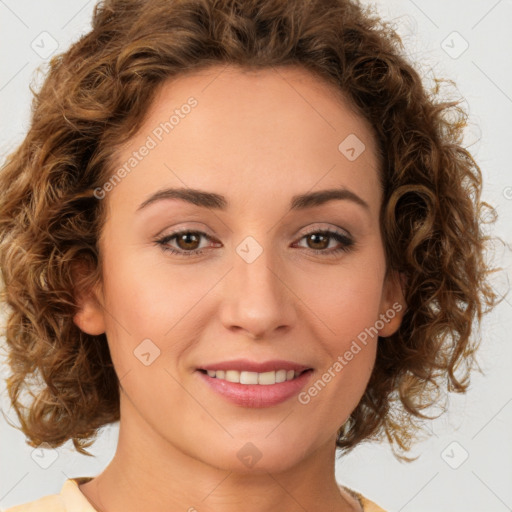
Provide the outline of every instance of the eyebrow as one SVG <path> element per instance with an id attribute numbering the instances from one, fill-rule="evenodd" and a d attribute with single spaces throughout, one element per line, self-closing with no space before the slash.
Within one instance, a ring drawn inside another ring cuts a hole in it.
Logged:
<path id="1" fill-rule="evenodd" d="M 182 200 L 197 206 L 224 211 L 227 210 L 228 202 L 225 196 L 215 193 L 189 188 L 165 188 L 154 193 L 139 205 L 137 212 L 146 208 L 150 205 L 158 201 L 172 199 L 177 199 Z M 301 194 L 293 196 L 290 203 L 290 209 L 297 211 L 321 205 L 333 200 L 347 200 L 355 203 L 368 210 L 370 209 L 368 203 L 355 193 L 343 187 L 336 189 L 329 189 Z"/>

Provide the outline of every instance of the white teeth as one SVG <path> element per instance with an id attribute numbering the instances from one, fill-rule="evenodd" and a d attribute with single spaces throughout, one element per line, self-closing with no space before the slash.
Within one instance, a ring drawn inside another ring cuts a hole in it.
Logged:
<path id="1" fill-rule="evenodd" d="M 276 383 L 276 372 L 274 371 L 268 371 L 270 372 L 259 373 L 258 376 L 258 383 L 261 385 L 271 385 Z"/>
<path id="2" fill-rule="evenodd" d="M 277 370 L 275 376 L 275 381 L 276 383 L 280 383 L 286 381 L 287 375 L 287 374 L 286 370 Z"/>
<path id="3" fill-rule="evenodd" d="M 240 372 L 240 378 L 239 382 L 242 384 L 258 384 L 258 373 L 256 372 L 255 372 L 244 371 Z"/>
<path id="4" fill-rule="evenodd" d="M 206 371 L 209 377 L 225 380 L 229 382 L 244 384 L 251 384 L 270 385 L 291 380 L 297 377 L 300 373 L 293 370 L 283 370 L 272 371 L 259 373 L 248 371 L 226 370 L 227 371 L 219 370 L 215 371 L 211 370 Z"/>
<path id="5" fill-rule="evenodd" d="M 226 371 L 225 372 L 225 378 L 228 382 L 232 382 L 239 383 L 240 381 L 240 372 L 235 370 L 228 370 Z"/>

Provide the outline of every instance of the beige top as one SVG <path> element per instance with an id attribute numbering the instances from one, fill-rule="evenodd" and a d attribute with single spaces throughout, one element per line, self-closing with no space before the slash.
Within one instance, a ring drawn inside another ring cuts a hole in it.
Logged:
<path id="1" fill-rule="evenodd" d="M 65 481 L 59 495 L 48 495 L 37 500 L 9 508 L 4 512 L 97 512 L 77 486 L 92 479 L 94 477 L 77 477 Z M 363 512 L 387 512 L 357 492 L 344 486 L 340 486 L 346 491 L 358 500 L 361 505 Z"/>

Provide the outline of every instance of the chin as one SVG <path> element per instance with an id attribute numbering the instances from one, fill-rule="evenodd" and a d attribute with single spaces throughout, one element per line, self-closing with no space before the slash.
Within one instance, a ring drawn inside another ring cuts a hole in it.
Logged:
<path id="1" fill-rule="evenodd" d="M 201 459 L 206 463 L 219 469 L 240 474 L 256 474 L 277 473 L 285 471 L 300 463 L 307 454 L 309 450 L 300 444 L 290 441 L 285 444 L 279 436 L 275 440 L 266 439 L 262 436 L 257 438 L 235 439 L 224 445 L 224 449 L 218 444 L 215 450 L 209 450 L 207 458 L 202 452 Z M 311 447 L 311 452 L 315 448 Z"/>

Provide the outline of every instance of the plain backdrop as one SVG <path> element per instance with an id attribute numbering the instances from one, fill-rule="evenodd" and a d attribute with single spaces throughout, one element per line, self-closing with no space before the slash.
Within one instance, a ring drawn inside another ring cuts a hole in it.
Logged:
<path id="1" fill-rule="evenodd" d="M 449 413 L 429 423 L 430 437 L 415 446 L 411 454 L 419 459 L 409 464 L 397 462 L 387 444 L 369 443 L 358 447 L 352 453 L 337 461 L 336 474 L 339 481 L 365 494 L 390 512 L 504 512 L 512 509 L 512 317 L 512 300 L 508 295 L 482 325 L 483 342 L 478 361 L 486 375 L 475 374 L 468 395 L 451 397 Z M 499 217 L 494 233 L 508 242 L 512 241 L 512 175 L 510 162 L 512 107 L 512 74 L 510 54 L 512 47 L 512 0 L 381 0 L 374 3 L 386 19 L 394 21 L 409 55 L 427 79 L 432 75 L 454 79 L 471 115 L 466 141 L 482 169 L 484 177 L 484 198 L 496 207 Z M 0 0 L 0 159 L 20 143 L 28 126 L 31 96 L 29 85 L 42 79 L 33 73 L 39 67 L 43 71 L 51 53 L 65 51 L 73 41 L 90 28 L 90 19 L 95 0 Z M 117 424 L 104 428 L 92 448 L 94 459 L 77 454 L 69 442 L 57 449 L 36 451 L 26 444 L 24 436 L 0 418 L 0 509 L 59 491 L 66 477 L 98 475 L 114 455 L 117 439 Z M 505 268 L 494 281 L 500 291 L 505 292 L 510 271 L 510 253 L 503 249 L 496 250 L 495 263 Z M 0 406 L 11 421 L 18 423 L 6 396 L 4 379 L 8 369 L 1 363 Z"/>

